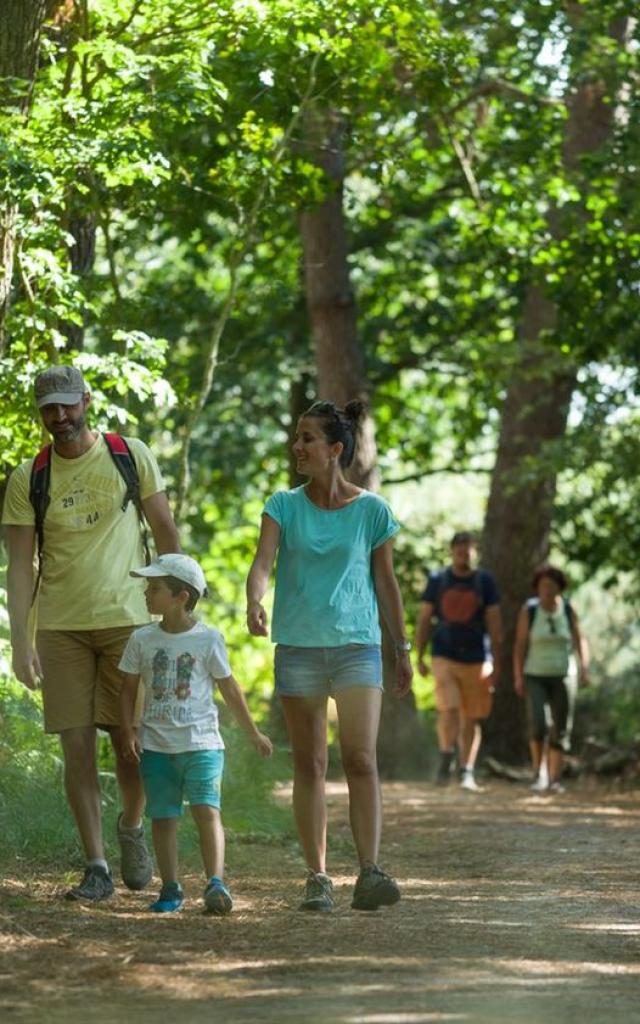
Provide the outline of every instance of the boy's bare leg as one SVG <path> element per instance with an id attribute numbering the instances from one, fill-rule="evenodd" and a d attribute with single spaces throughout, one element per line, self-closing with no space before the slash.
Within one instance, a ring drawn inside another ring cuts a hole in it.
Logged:
<path id="1" fill-rule="evenodd" d="M 224 831 L 219 810 L 209 805 L 191 805 L 191 812 L 199 833 L 201 855 L 206 876 L 209 879 L 216 876 L 222 880 L 224 871 L 225 845 Z"/>
<path id="2" fill-rule="evenodd" d="M 163 884 L 178 882 L 177 831 L 177 818 L 158 818 L 152 820 L 152 839 L 158 868 Z"/>

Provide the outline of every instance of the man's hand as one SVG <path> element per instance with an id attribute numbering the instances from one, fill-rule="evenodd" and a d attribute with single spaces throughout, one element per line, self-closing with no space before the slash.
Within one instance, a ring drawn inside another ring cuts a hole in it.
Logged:
<path id="1" fill-rule="evenodd" d="M 431 668 L 430 664 L 427 658 L 423 655 L 418 657 L 417 664 L 419 674 L 423 677 L 429 675 Z"/>
<path id="2" fill-rule="evenodd" d="M 250 634 L 256 636 L 268 636 L 268 619 L 266 611 L 260 602 L 253 601 L 248 604 L 247 611 L 247 624 Z"/>
<path id="3" fill-rule="evenodd" d="M 30 644 L 23 647 L 17 647 L 13 649 L 12 663 L 13 671 L 17 679 L 24 685 L 31 690 L 36 690 L 43 675 L 37 652 Z"/>
<path id="4" fill-rule="evenodd" d="M 121 752 L 124 760 L 131 761 L 138 763 L 140 762 L 141 747 L 136 729 L 132 729 L 122 728 L 121 733 Z"/>
<path id="5" fill-rule="evenodd" d="M 519 697 L 524 698 L 525 696 L 525 685 L 523 676 L 517 676 L 514 680 L 514 689 L 516 693 Z"/>
<path id="6" fill-rule="evenodd" d="M 395 697 L 401 698 L 407 695 L 411 688 L 413 674 L 413 670 L 410 658 L 409 653 L 404 651 L 397 654 Z"/>

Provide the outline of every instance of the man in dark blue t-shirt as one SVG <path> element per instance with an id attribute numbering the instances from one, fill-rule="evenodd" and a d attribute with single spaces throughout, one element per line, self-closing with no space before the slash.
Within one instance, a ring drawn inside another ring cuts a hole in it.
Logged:
<path id="1" fill-rule="evenodd" d="M 444 785 L 448 782 L 453 758 L 458 747 L 462 770 L 461 787 L 471 791 L 480 791 L 473 774 L 481 737 L 480 722 L 490 714 L 494 684 L 500 675 L 501 627 L 498 590 L 492 574 L 475 567 L 477 545 L 474 536 L 465 530 L 455 534 L 451 543 L 451 566 L 430 574 L 422 596 L 416 634 L 419 673 L 424 676 L 428 674 L 429 667 L 425 654 L 432 632 L 432 620 L 436 620 L 432 646 L 432 670 L 434 675 L 440 757 L 437 782 Z"/>

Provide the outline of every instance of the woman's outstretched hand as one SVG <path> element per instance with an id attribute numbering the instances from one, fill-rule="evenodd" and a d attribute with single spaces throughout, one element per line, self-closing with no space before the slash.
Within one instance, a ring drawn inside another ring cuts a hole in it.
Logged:
<path id="1" fill-rule="evenodd" d="M 250 634 L 256 636 L 268 636 L 268 619 L 266 611 L 260 602 L 256 601 L 250 601 L 247 607 L 247 624 Z"/>

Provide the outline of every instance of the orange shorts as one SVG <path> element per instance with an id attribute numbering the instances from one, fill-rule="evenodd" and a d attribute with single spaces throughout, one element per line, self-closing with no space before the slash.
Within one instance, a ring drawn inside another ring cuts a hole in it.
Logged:
<path id="1" fill-rule="evenodd" d="M 122 684 L 122 674 L 118 667 L 126 643 L 135 626 L 121 626 L 104 629 L 70 631 L 60 630 L 38 630 L 36 638 L 36 646 L 43 674 L 42 688 L 45 729 L 46 733 L 58 733 L 71 728 L 94 726 L 108 728 L 119 725 L 119 697 Z M 140 686 L 138 693 L 137 718 L 144 687 Z"/>
<path id="2" fill-rule="evenodd" d="M 493 670 L 492 662 L 468 664 L 441 657 L 432 657 L 432 668 L 435 681 L 435 703 L 438 711 L 459 710 L 468 718 L 479 720 L 487 718 L 492 708 L 493 691 L 488 682 Z"/>

